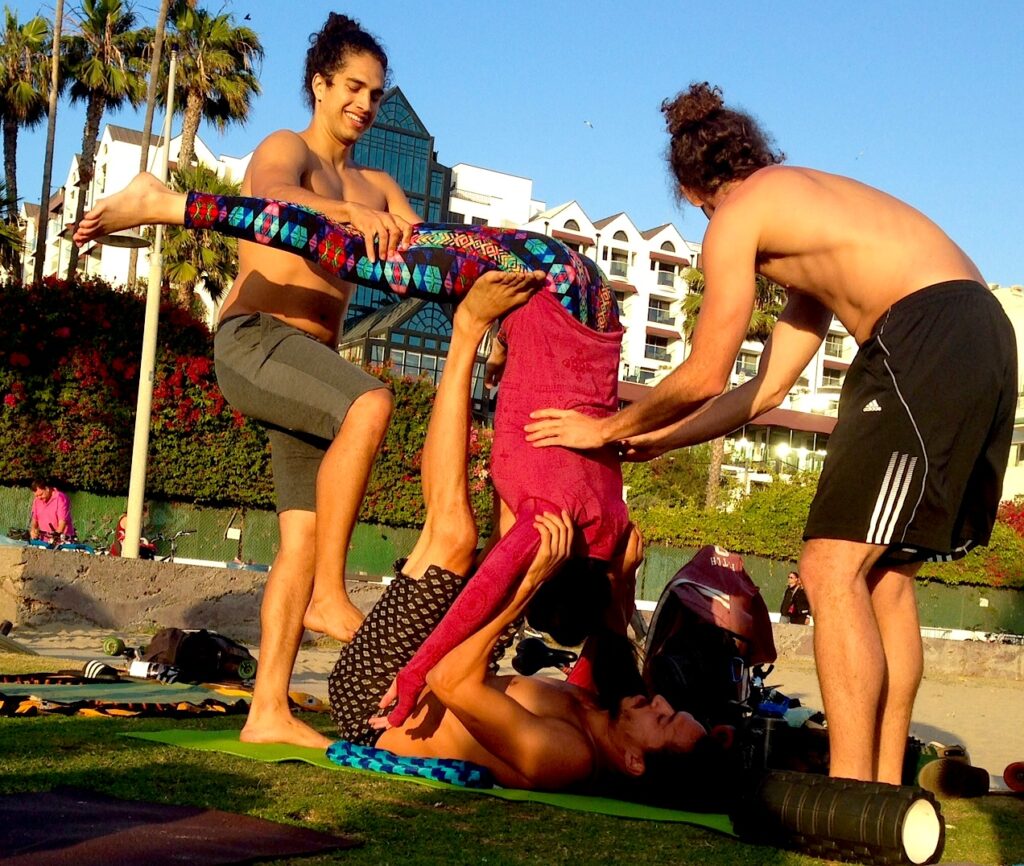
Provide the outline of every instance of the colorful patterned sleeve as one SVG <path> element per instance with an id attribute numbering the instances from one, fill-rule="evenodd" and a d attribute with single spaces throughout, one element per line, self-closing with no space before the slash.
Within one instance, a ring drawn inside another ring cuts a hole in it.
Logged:
<path id="1" fill-rule="evenodd" d="M 421 223 L 415 226 L 410 245 L 385 259 L 370 262 L 363 236 L 350 227 L 300 205 L 266 199 L 192 192 L 188 193 L 184 225 L 193 229 L 206 229 L 301 256 L 343 280 L 405 296 L 411 296 L 452 303 L 460 300 L 482 273 L 493 270 L 510 271 L 543 270 L 547 275 L 546 289 L 556 295 L 564 308 L 577 320 L 599 332 L 619 330 L 617 302 L 600 271 L 593 262 L 546 235 L 521 230 L 478 226 Z"/>

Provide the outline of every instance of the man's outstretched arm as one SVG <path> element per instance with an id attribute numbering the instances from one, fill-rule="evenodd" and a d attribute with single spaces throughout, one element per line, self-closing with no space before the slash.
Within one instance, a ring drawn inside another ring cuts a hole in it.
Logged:
<path id="1" fill-rule="evenodd" d="M 661 429 L 625 439 L 625 459 L 633 461 L 648 460 L 674 449 L 709 441 L 729 433 L 781 403 L 819 348 L 827 333 L 833 314 L 817 301 L 804 294 L 792 293 L 788 302 L 764 348 L 755 377 L 709 401 L 688 417 Z"/>
<path id="2" fill-rule="evenodd" d="M 509 624 L 520 619 L 539 586 L 562 565 L 571 553 L 573 528 L 567 514 L 558 516 L 547 514 L 537 517 L 536 530 L 540 536 L 540 547 L 522 581 L 494 618 L 445 655 L 427 676 L 427 683 L 449 711 L 453 712 L 475 739 L 508 767 L 509 773 L 502 783 L 531 788 L 558 788 L 571 781 L 587 776 L 591 768 L 588 744 L 577 731 L 562 720 L 537 716 L 505 693 L 489 684 L 488 667 L 495 642 Z"/>
<path id="3" fill-rule="evenodd" d="M 754 221 L 746 214 L 727 214 L 723 208 L 708 228 L 704 248 L 705 290 L 689 356 L 642 399 L 613 415 L 600 419 L 592 418 L 572 410 L 543 409 L 530 414 L 535 421 L 526 426 L 527 440 L 538 447 L 559 446 L 581 449 L 592 449 L 667 426 L 691 414 L 708 400 L 722 393 L 748 328 L 755 298 L 755 271 L 758 237 Z"/>

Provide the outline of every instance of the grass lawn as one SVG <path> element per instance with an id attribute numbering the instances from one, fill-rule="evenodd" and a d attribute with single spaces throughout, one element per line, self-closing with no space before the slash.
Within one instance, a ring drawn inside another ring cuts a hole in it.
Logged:
<path id="1" fill-rule="evenodd" d="M 440 791 L 384 776 L 378 777 L 343 770 L 331 771 L 300 763 L 266 764 L 230 756 L 175 748 L 121 737 L 120 733 L 183 726 L 205 729 L 239 729 L 241 717 L 189 721 L 45 716 L 25 719 L 0 718 L 0 794 L 44 790 L 57 785 L 76 785 L 118 797 L 214 808 L 359 837 L 364 847 L 332 855 L 301 859 L 302 864 L 562 864 L 740 864 L 816 864 L 824 861 L 746 844 L 698 828 L 577 813 L 537 804 L 515 804 L 476 794 Z M 1024 798 L 991 796 L 974 800 L 950 800 L 942 805 L 948 826 L 944 861 L 980 864 L 1010 864 L 1024 861 Z M 51 659 L 0 654 L 0 672 L 69 668 Z M 329 718 L 307 716 L 326 732 L 330 732 Z"/>

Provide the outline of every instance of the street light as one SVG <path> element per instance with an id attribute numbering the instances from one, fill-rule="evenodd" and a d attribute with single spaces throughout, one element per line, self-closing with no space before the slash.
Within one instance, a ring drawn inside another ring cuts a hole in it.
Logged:
<path id="1" fill-rule="evenodd" d="M 99 236 L 93 239 L 94 244 L 119 248 L 139 249 L 151 246 L 151 242 L 134 229 L 127 229 L 105 235 Z M 75 226 L 69 226 L 58 234 L 63 239 L 72 241 Z"/>
<path id="2" fill-rule="evenodd" d="M 148 459 L 149 432 L 151 421 L 157 335 L 163 265 L 162 251 L 163 226 L 158 224 L 150 257 L 150 271 L 146 298 L 142 351 L 140 361 L 139 382 L 128 497 L 126 511 L 125 537 L 122 544 L 122 557 L 138 558 Z M 167 176 L 171 129 L 174 110 L 174 90 L 177 60 L 176 52 L 172 52 L 170 59 L 166 110 L 163 133 L 164 148 L 159 157 L 154 173 L 160 182 L 166 182 Z"/>

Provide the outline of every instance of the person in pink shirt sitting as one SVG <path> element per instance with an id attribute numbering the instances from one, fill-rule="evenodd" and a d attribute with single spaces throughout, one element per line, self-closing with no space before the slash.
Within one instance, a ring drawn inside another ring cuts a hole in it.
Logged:
<path id="1" fill-rule="evenodd" d="M 30 484 L 34 497 L 31 513 L 29 532 L 31 539 L 55 542 L 74 539 L 75 534 L 69 497 L 48 481 L 34 479 Z"/>

